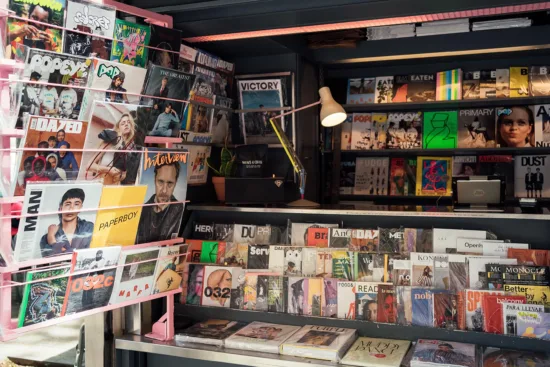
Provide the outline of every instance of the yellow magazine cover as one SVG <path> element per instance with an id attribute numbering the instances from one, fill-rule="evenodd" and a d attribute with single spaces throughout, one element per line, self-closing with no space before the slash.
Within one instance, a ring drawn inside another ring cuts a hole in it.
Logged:
<path id="1" fill-rule="evenodd" d="M 322 316 L 323 295 L 323 289 L 324 283 L 322 278 L 310 278 L 306 280 L 308 284 L 307 303 L 307 312 L 306 310 L 308 316 Z"/>
<path id="2" fill-rule="evenodd" d="M 514 98 L 521 97 L 525 97 L 529 96 L 529 72 L 528 67 L 510 67 L 510 97 Z"/>
<path id="3" fill-rule="evenodd" d="M 504 292 L 509 292 L 510 294 L 519 295 L 525 296 L 528 304 L 536 304 L 543 305 L 546 307 L 550 307 L 550 286 L 540 286 L 524 285 L 504 284 Z"/>
<path id="4" fill-rule="evenodd" d="M 137 231 L 142 209 L 139 205 L 143 204 L 147 188 L 144 184 L 139 186 L 104 186 L 99 207 L 100 208 L 128 206 L 135 206 L 126 209 L 99 210 L 98 212 L 90 247 L 121 246 L 125 246 L 134 245 Z"/>
<path id="5" fill-rule="evenodd" d="M 452 178 L 451 174 L 452 166 L 452 157 L 418 157 L 417 162 L 416 193 L 417 196 L 451 196 L 452 192 Z"/>

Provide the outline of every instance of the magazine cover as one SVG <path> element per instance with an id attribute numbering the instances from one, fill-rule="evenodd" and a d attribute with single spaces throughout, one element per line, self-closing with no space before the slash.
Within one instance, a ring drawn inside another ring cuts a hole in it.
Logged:
<path id="1" fill-rule="evenodd" d="M 530 107 L 533 111 L 535 120 L 534 125 L 535 147 L 550 147 L 550 105 L 536 105 Z"/>
<path id="2" fill-rule="evenodd" d="M 458 113 L 458 148 L 496 148 L 495 127 L 495 109 L 491 108 L 482 108 L 480 109 L 461 109 Z"/>
<path id="3" fill-rule="evenodd" d="M 458 324 L 457 302 L 456 295 L 451 295 L 447 290 L 437 289 L 433 291 L 433 327 L 454 330 Z M 452 303 L 452 299 L 454 296 L 454 303 Z"/>
<path id="4" fill-rule="evenodd" d="M 529 106 L 511 106 L 513 107 L 496 108 L 496 131 L 497 143 L 499 147 L 529 148 L 535 146 L 535 119 L 533 111 Z"/>
<path id="5" fill-rule="evenodd" d="M 496 334 L 504 334 L 503 309 L 503 304 L 510 303 L 521 304 L 525 304 L 526 300 L 525 296 L 497 295 L 485 295 L 482 300 L 482 307 L 484 315 L 484 324 L 483 328 L 484 332 Z"/>
<path id="6" fill-rule="evenodd" d="M 480 99 L 495 98 L 496 96 L 496 70 L 481 70 L 480 75 Z"/>
<path id="7" fill-rule="evenodd" d="M 507 254 L 507 258 L 514 258 L 518 260 L 518 265 L 527 265 L 542 266 L 546 266 L 548 261 L 548 257 L 549 253 L 545 250 L 529 250 L 521 249 L 509 248 Z"/>
<path id="8" fill-rule="evenodd" d="M 464 289 L 468 288 L 468 265 L 466 261 L 466 256 L 462 255 L 454 254 L 448 254 L 449 278 L 450 280 L 449 289 L 451 293 L 455 294 Z"/>
<path id="9" fill-rule="evenodd" d="M 224 263 L 225 266 L 234 266 L 245 267 L 247 261 L 248 251 L 248 244 L 239 244 L 235 242 L 227 242 L 225 250 Z"/>
<path id="10" fill-rule="evenodd" d="M 276 312 L 281 313 L 285 312 L 285 302 L 286 296 L 284 288 L 284 279 L 289 279 L 281 276 L 268 276 L 268 295 L 267 304 L 269 312 Z"/>
<path id="11" fill-rule="evenodd" d="M 211 151 L 211 146 L 190 145 L 182 144 L 174 144 L 173 147 L 178 150 L 184 150 L 188 151 L 188 160 L 189 162 L 187 170 L 187 181 L 188 185 L 201 185 L 207 183 L 208 173 L 208 167 L 205 161 L 210 157 Z"/>
<path id="12" fill-rule="evenodd" d="M 316 277 L 331 278 L 332 276 L 332 266 L 333 264 L 332 259 L 332 255 L 335 250 L 329 249 L 317 249 L 316 270 Z"/>
<path id="13" fill-rule="evenodd" d="M 286 297 L 287 309 L 287 314 L 300 315 L 305 315 L 305 306 L 307 306 L 307 296 L 308 280 L 307 278 L 295 277 L 290 276 L 288 279 L 288 285 Z"/>
<path id="14" fill-rule="evenodd" d="M 476 345 L 471 344 L 434 340 L 419 339 L 414 350 L 411 362 L 411 366 L 414 366 L 417 362 L 419 366 L 421 363 L 435 365 L 453 367 L 457 366 L 472 367 L 476 367 Z"/>
<path id="15" fill-rule="evenodd" d="M 548 66 L 531 66 L 529 69 L 529 80 L 530 96 L 550 96 L 550 80 L 548 74 Z"/>
<path id="16" fill-rule="evenodd" d="M 307 233 L 307 241 L 306 246 L 311 247 L 324 248 L 328 247 L 329 241 L 329 228 L 308 228 Z"/>
<path id="17" fill-rule="evenodd" d="M 412 325 L 417 326 L 422 326 L 433 327 L 433 290 L 425 288 L 415 288 L 411 288 L 412 320 Z"/>
<path id="18" fill-rule="evenodd" d="M 377 322 L 384 323 L 388 323 L 395 324 L 397 319 L 396 308 L 396 298 L 395 289 L 393 284 L 381 284 L 378 286 L 377 305 Z"/>
<path id="19" fill-rule="evenodd" d="M 338 228 L 338 224 L 333 224 L 311 223 L 304 223 L 292 222 L 290 226 L 290 242 L 292 246 L 306 246 L 308 229 L 311 228 Z M 286 240 L 283 242 L 288 243 Z"/>
<path id="20" fill-rule="evenodd" d="M 480 99 L 480 71 L 468 71 L 463 73 L 462 94 L 462 99 L 467 100 L 476 99 Z"/>
<path id="21" fill-rule="evenodd" d="M 503 334 L 508 335 L 517 335 L 517 322 L 518 312 L 525 312 L 529 313 L 534 312 L 544 312 L 544 305 L 532 304 L 526 304 L 516 303 L 504 302 L 501 304 L 502 308 L 502 319 L 504 324 L 503 330 Z"/>
<path id="22" fill-rule="evenodd" d="M 268 269 L 274 272 L 282 274 L 285 269 L 285 250 L 286 246 L 270 245 L 269 248 L 269 258 Z"/>
<path id="23" fill-rule="evenodd" d="M 109 304 L 115 304 L 130 301 L 150 295 L 155 281 L 154 275 L 159 256 L 160 250 L 157 246 L 143 249 L 131 249 L 122 252 L 120 257 L 119 264 L 124 264 L 125 266 L 118 269 L 115 280 L 112 295 Z"/>
<path id="24" fill-rule="evenodd" d="M 338 281 L 336 279 L 324 278 L 322 286 L 323 286 L 322 293 L 323 303 L 322 305 L 321 316 L 325 317 L 329 317 L 336 318 L 337 316 L 338 297 L 337 288 Z"/>
<path id="25" fill-rule="evenodd" d="M 436 100 L 441 101 L 460 100 L 462 97 L 462 69 L 452 69 L 454 70 L 442 71 L 436 73 Z"/>
<path id="26" fill-rule="evenodd" d="M 499 175 L 505 177 L 506 187 L 506 198 L 509 199 L 514 197 L 514 159 L 512 155 L 480 155 L 478 158 L 480 175 Z"/>
<path id="27" fill-rule="evenodd" d="M 529 67 L 509 67 L 509 76 L 510 84 L 509 82 L 510 96 L 512 98 L 525 97 L 529 96 Z"/>
<path id="28" fill-rule="evenodd" d="M 200 262 L 203 263 L 213 264 L 216 263 L 217 258 L 218 258 L 219 246 L 218 242 L 204 241 L 202 241 L 202 245 L 200 255 Z"/>
<path id="29" fill-rule="evenodd" d="M 284 252 L 285 254 L 284 273 L 285 276 L 297 276 L 301 275 L 302 267 L 302 247 L 285 247 Z"/>
<path id="30" fill-rule="evenodd" d="M 347 150 L 351 150 L 352 127 L 353 121 L 353 114 L 347 114 L 347 116 L 346 120 L 342 123 L 341 128 L 341 143 L 340 141 L 342 151 Z"/>
<path id="31" fill-rule="evenodd" d="M 355 252 L 350 252 L 350 254 L 352 265 L 352 279 L 356 281 L 366 282 L 373 281 L 373 258 L 372 254 L 367 253 L 363 252 Z"/>
<path id="32" fill-rule="evenodd" d="M 453 156 L 452 159 L 453 166 L 452 167 L 452 177 L 463 177 L 476 176 L 480 174 L 479 166 L 477 163 L 477 156 Z"/>
<path id="33" fill-rule="evenodd" d="M 165 258 L 158 260 L 156 269 L 155 270 L 152 294 L 155 294 L 170 291 L 179 288 L 182 283 L 182 276 L 184 268 L 184 256 L 179 255 L 184 253 L 186 249 L 186 245 L 176 245 L 174 246 L 168 246 L 160 248 L 159 258 Z"/>
<path id="34" fill-rule="evenodd" d="M 185 106 L 182 120 L 181 121 L 182 134 L 188 131 L 194 134 L 206 134 L 211 140 L 210 129 L 210 121 L 213 110 L 204 105 L 213 105 L 213 101 L 214 95 L 216 74 L 213 70 L 205 68 L 201 66 L 196 66 L 194 73 L 196 77 L 192 88 L 189 94 L 189 100 L 202 103 L 202 105 L 190 103 Z"/>
<path id="35" fill-rule="evenodd" d="M 244 350 L 258 351 L 268 353 L 273 353 L 278 354 L 281 344 L 297 331 L 301 328 L 297 326 L 284 325 L 267 323 L 255 321 L 240 330 L 225 340 L 225 347 Z"/>
<path id="36" fill-rule="evenodd" d="M 58 28 L 49 27 L 45 25 L 34 23 L 27 23 L 26 21 L 12 18 L 7 18 L 7 37 L 12 59 L 21 52 L 21 44 L 30 48 L 52 51 L 58 53 L 62 53 L 62 30 Z M 13 11 L 16 16 L 26 19 L 30 19 L 44 23 L 60 27 L 64 27 L 66 0 L 56 0 L 40 2 L 28 2 L 24 0 L 9 0 L 4 3 L 4 6 L 9 4 L 9 10 Z"/>
<path id="37" fill-rule="evenodd" d="M 245 326 L 247 323 L 234 321 L 214 319 L 211 319 L 204 322 L 198 323 L 176 334 L 175 337 L 176 344 L 183 342 L 199 343 L 220 346 L 224 346 L 224 340 Z"/>
<path id="38" fill-rule="evenodd" d="M 442 111 L 438 112 L 424 112 L 423 136 L 423 149 L 452 149 L 457 147 L 457 125 L 458 116 L 457 111 Z"/>
<path id="39" fill-rule="evenodd" d="M 375 103 L 391 103 L 393 96 L 393 86 L 394 76 L 384 76 L 382 77 L 376 77 Z"/>
<path id="40" fill-rule="evenodd" d="M 370 150 L 375 149 L 376 142 L 375 141 L 375 129 L 371 113 L 354 113 L 353 116 L 352 128 L 351 137 L 351 150 Z"/>
<path id="41" fill-rule="evenodd" d="M 262 311 L 267 312 L 268 308 L 268 283 L 269 273 L 258 273 L 257 277 L 256 275 L 255 304 L 252 308 L 248 308 L 246 302 L 245 305 L 246 309 L 250 309 L 258 311 Z M 245 302 L 247 299 L 247 294 L 248 289 L 245 286 Z M 245 285 L 248 280 L 249 275 L 247 273 L 245 283 Z"/>
<path id="42" fill-rule="evenodd" d="M 356 171 L 355 178 L 354 195 L 387 195 L 388 187 L 389 158 L 387 157 L 382 158 L 374 157 L 356 157 Z"/>
<path id="43" fill-rule="evenodd" d="M 23 298 L 20 309 L 18 323 L 18 327 L 30 326 L 36 324 L 56 318 L 61 317 L 64 299 L 67 288 L 68 277 L 61 278 L 50 280 L 25 285 L 23 292 Z M 62 268 L 32 271 L 27 271 L 25 281 L 29 282 L 62 275 L 69 273 L 69 267 L 62 267 Z"/>
<path id="44" fill-rule="evenodd" d="M 496 71 L 496 75 L 497 83 L 496 81 L 497 98 L 506 98 L 510 97 L 510 70 L 508 69 L 497 69 Z"/>
<path id="45" fill-rule="evenodd" d="M 410 286 L 411 282 L 411 265 L 410 260 L 394 259 L 393 263 L 392 274 L 392 281 L 394 285 L 399 286 Z M 403 255 L 408 255 L 408 253 L 404 251 Z"/>
<path id="46" fill-rule="evenodd" d="M 417 196 L 451 196 L 452 190 L 452 158 L 448 157 L 419 157 L 417 159 L 416 193 Z"/>
<path id="47" fill-rule="evenodd" d="M 21 92 L 17 126 L 22 128 L 26 122 L 29 115 L 66 119 L 78 119 L 81 107 L 84 90 L 70 88 L 73 86 L 86 87 L 91 69 L 91 59 L 36 49 L 30 49 L 27 56 L 24 69 L 21 78 L 25 80 L 51 83 L 64 85 L 63 87 L 47 86 L 41 86 L 31 83 L 24 83 Z"/>
<path id="48" fill-rule="evenodd" d="M 332 277 L 338 279 L 351 281 L 353 277 L 352 276 L 352 265 L 350 255 L 346 248 L 345 250 L 336 250 L 332 252 Z"/>
<path id="49" fill-rule="evenodd" d="M 411 286 L 395 286 L 396 296 L 397 320 L 397 324 L 402 325 L 410 326 L 412 323 L 412 311 Z"/>
<path id="50" fill-rule="evenodd" d="M 340 172 L 340 190 L 339 188 L 340 195 L 352 195 L 353 193 L 355 181 L 356 160 L 354 156 L 346 158 L 343 157 L 341 161 Z"/>
<path id="51" fill-rule="evenodd" d="M 342 319 L 356 319 L 356 296 L 357 286 L 358 282 L 337 281 L 337 318 Z"/>
<path id="52" fill-rule="evenodd" d="M 514 160 L 515 162 L 515 196 L 521 198 L 545 198 L 550 197 L 550 174 L 550 156 L 546 155 L 540 155 L 536 156 L 516 156 Z M 547 179 L 545 182 L 545 175 Z"/>
<path id="53" fill-rule="evenodd" d="M 247 269 L 268 269 L 269 267 L 270 249 L 270 245 L 260 245 L 250 244 L 248 247 L 248 260 Z"/>
<path id="54" fill-rule="evenodd" d="M 253 225 L 249 225 L 235 224 L 234 229 L 233 241 L 239 243 L 247 243 L 251 244 L 256 243 L 255 239 L 257 226 Z"/>
<path id="55" fill-rule="evenodd" d="M 188 263 L 186 266 L 187 270 L 184 270 L 184 274 L 182 284 L 183 289 L 184 287 L 184 295 L 182 295 L 182 304 L 200 305 L 202 296 L 204 273 L 205 264 L 198 264 Z"/>
<path id="56" fill-rule="evenodd" d="M 410 253 L 411 269 L 411 286 L 428 287 L 432 287 L 434 282 L 434 264 L 435 254 L 412 252 Z"/>
<path id="57" fill-rule="evenodd" d="M 482 362 L 484 367 L 497 367 L 520 366 L 543 367 L 548 364 L 548 356 L 545 352 L 541 353 L 528 351 L 512 350 L 493 348 L 485 348 Z"/>
<path id="58" fill-rule="evenodd" d="M 105 37 L 113 38 L 115 22 L 116 22 L 116 8 L 79 0 L 68 0 L 67 4 L 66 21 L 65 27 L 70 30 L 75 30 Z M 66 31 L 64 35 L 63 53 L 82 56 L 94 56 L 102 59 L 109 60 L 112 46 L 112 40 L 74 32 Z"/>
<path id="59" fill-rule="evenodd" d="M 394 78 L 393 89 L 392 93 L 393 93 L 392 103 L 400 103 L 407 102 L 407 95 L 410 82 L 409 75 L 395 75 Z"/>
<path id="60" fill-rule="evenodd" d="M 349 245 L 349 251 L 360 251 L 377 252 L 379 244 L 379 233 L 378 229 L 353 229 L 351 233 L 351 241 Z"/>
<path id="61" fill-rule="evenodd" d="M 311 247 L 307 247 L 302 249 L 302 276 L 307 277 L 316 277 L 317 266 L 316 262 L 317 258 L 317 248 Z"/>
<path id="62" fill-rule="evenodd" d="M 150 26 L 138 24 L 120 19 L 116 19 L 114 30 L 114 39 L 112 43 L 111 55 L 110 60 L 119 62 L 120 63 L 145 68 L 147 64 L 148 54 L 148 47 L 151 34 Z M 123 41 L 125 42 L 117 42 L 117 40 Z"/>
<path id="63" fill-rule="evenodd" d="M 266 79 L 262 80 L 238 80 L 240 104 L 242 109 L 255 109 L 283 107 L 283 98 L 282 79 Z M 269 119 L 282 113 L 282 111 L 274 111 L 272 112 L 260 111 L 241 114 L 241 121 L 246 144 L 278 144 L 280 143 L 271 125 Z M 281 119 L 278 119 L 274 122 L 281 125 Z"/>
<path id="64" fill-rule="evenodd" d="M 83 149 L 100 150 L 99 152 L 95 151 L 84 152 L 79 173 L 78 180 L 93 181 L 102 181 L 104 185 L 134 185 L 138 180 L 138 173 L 143 155 L 138 151 L 143 145 L 145 134 L 146 118 L 142 118 L 138 112 L 139 106 L 135 105 L 95 101 L 92 111 L 92 116 L 89 124 L 87 137 Z M 127 152 L 115 153 L 111 150 L 130 150 L 136 152 Z"/>
<path id="65" fill-rule="evenodd" d="M 420 250 L 417 251 L 417 247 L 418 233 L 419 229 L 413 228 L 405 228 L 404 231 L 404 241 L 403 246 L 404 246 L 401 251 L 401 252 L 405 253 L 416 252 L 420 252 Z"/>
<path id="66" fill-rule="evenodd" d="M 218 241 L 233 242 L 234 225 L 232 224 L 225 224 L 215 223 L 214 226 L 214 240 Z"/>
<path id="67" fill-rule="evenodd" d="M 404 244 L 404 227 L 398 228 L 379 228 L 379 244 L 378 251 L 381 253 L 399 253 L 401 248 L 403 248 Z"/>
<path id="68" fill-rule="evenodd" d="M 541 312 L 535 312 L 517 311 L 517 335 L 523 337 L 533 338 L 546 340 L 550 340 L 550 314 L 545 313 Z"/>
<path id="69" fill-rule="evenodd" d="M 304 314 L 307 316 L 322 316 L 322 310 L 325 300 L 323 296 L 324 284 L 323 279 L 319 278 L 311 278 L 304 280 L 307 284 L 307 292 L 305 293 L 305 297 Z"/>
<path id="70" fill-rule="evenodd" d="M 403 340 L 394 340 L 377 338 L 363 337 L 359 337 L 350 348 L 340 363 L 347 365 L 370 367 L 399 367 L 412 342 Z"/>
<path id="71" fill-rule="evenodd" d="M 21 218 L 14 253 L 14 261 L 19 262 L 70 253 L 77 249 L 89 248 L 96 219 L 97 211 L 78 212 L 83 209 L 97 209 L 99 206 L 102 188 L 101 183 L 37 183 L 28 186 L 24 197 L 22 214 L 29 215 L 40 213 L 68 212 L 59 214 Z"/>
<path id="72" fill-rule="evenodd" d="M 351 239 L 351 235 L 352 229 L 336 228 L 329 228 L 329 246 L 327 247 L 334 248 L 343 248 L 347 249 L 350 243 Z"/>
<path id="73" fill-rule="evenodd" d="M 162 49 L 167 51 L 158 50 L 153 48 L 149 49 L 149 63 L 162 66 L 162 67 L 177 70 L 179 62 L 179 54 L 182 36 L 182 32 L 177 29 L 162 27 L 151 23 L 150 28 L 151 35 L 150 37 L 149 46 Z M 174 51 L 172 52 L 166 52 L 168 51 Z"/>
<path id="74" fill-rule="evenodd" d="M 355 282 L 355 320 L 364 320 L 374 322 L 378 322 L 378 300 L 379 283 L 371 282 Z"/>
<path id="75" fill-rule="evenodd" d="M 310 325 L 305 325 L 282 344 L 281 350 L 281 354 L 286 355 L 311 358 L 338 362 L 344 353 L 355 340 L 357 332 L 355 329 L 351 329 Z"/>
<path id="76" fill-rule="evenodd" d="M 389 254 L 373 254 L 373 277 L 374 281 L 383 282 L 390 282 L 391 272 L 389 268 Z"/>
<path id="77" fill-rule="evenodd" d="M 478 290 L 472 289 L 465 289 L 466 309 L 466 326 L 468 330 L 475 331 L 483 331 L 484 323 L 484 312 L 488 311 L 483 309 L 483 300 L 484 296 L 489 295 L 504 295 L 505 293 L 501 291 Z"/>
<path id="78" fill-rule="evenodd" d="M 106 267 L 112 267 L 118 264 L 121 251 L 121 247 L 116 246 L 99 249 L 83 249 L 74 251 L 71 266 L 71 272 L 86 271 L 90 272 L 80 275 L 72 276 L 69 278 L 66 295 L 63 305 L 63 315 L 68 315 L 96 308 L 102 307 L 107 305 L 110 299 L 113 289 L 114 282 L 117 269 L 115 268 L 105 270 Z"/>
<path id="79" fill-rule="evenodd" d="M 347 104 L 365 104 L 374 103 L 375 92 L 376 78 L 357 78 L 355 79 L 348 79 Z"/>
<path id="80" fill-rule="evenodd" d="M 550 286 L 530 285 L 524 285 L 504 284 L 503 289 L 507 294 L 524 295 L 529 301 L 529 303 L 533 304 L 544 305 L 547 309 L 550 305 L 547 295 L 550 291 Z"/>
<path id="81" fill-rule="evenodd" d="M 232 275 L 232 268 L 213 266 L 207 266 L 204 267 L 204 273 L 201 305 L 206 306 L 230 308 L 230 305 Z"/>
<path id="82" fill-rule="evenodd" d="M 229 110 L 218 108 L 213 108 L 212 113 L 210 119 L 210 130 L 212 134 L 212 143 L 216 143 L 220 144 L 225 142 L 231 132 L 230 131 L 231 118 L 232 114 Z M 215 106 L 226 108 L 231 108 L 233 104 L 233 100 L 232 99 L 216 95 L 214 95 L 213 101 Z"/>
<path id="83" fill-rule="evenodd" d="M 407 93 L 407 102 L 420 102 L 435 101 L 436 91 L 436 83 L 435 74 L 413 74 L 409 76 L 409 83 Z"/>
<path id="84" fill-rule="evenodd" d="M 388 127 L 389 129 L 388 114 L 386 113 L 372 113 L 372 121 L 374 125 L 375 134 L 374 136 L 374 140 L 372 141 L 373 147 L 372 149 L 386 149 L 388 138 Z"/>
<path id="85" fill-rule="evenodd" d="M 140 94 L 146 77 L 146 69 L 111 61 L 94 58 L 92 61 L 92 66 L 89 81 L 89 87 L 94 89 L 107 90 L 107 92 L 102 92 L 94 90 L 85 90 L 82 102 L 82 107 L 80 111 L 79 118 L 86 121 L 90 119 L 94 101 L 100 101 L 120 103 L 139 104 L 140 97 L 133 94 Z M 127 94 L 123 92 L 132 93 Z"/>
<path id="86" fill-rule="evenodd" d="M 422 149 L 422 112 L 405 112 L 403 113 L 389 113 L 387 120 L 388 124 L 387 143 L 387 149 Z"/>
<path id="87" fill-rule="evenodd" d="M 23 196 L 28 182 L 42 182 L 75 180 L 78 175 L 79 168 L 81 164 L 82 152 L 75 152 L 67 151 L 67 148 L 79 149 L 83 148 L 88 126 L 88 122 L 35 116 L 29 116 L 23 148 L 62 149 L 58 151 L 22 151 L 18 157 L 20 161 L 19 168 L 16 178 L 14 196 Z"/>

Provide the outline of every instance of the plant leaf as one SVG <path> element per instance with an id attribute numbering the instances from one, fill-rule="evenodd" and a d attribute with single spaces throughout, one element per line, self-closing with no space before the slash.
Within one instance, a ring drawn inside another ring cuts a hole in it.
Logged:
<path id="1" fill-rule="evenodd" d="M 218 176 L 222 176 L 221 172 L 218 169 L 214 168 L 213 162 L 211 161 L 212 157 L 207 157 L 206 162 L 208 167 L 213 171 L 214 175 Z"/>

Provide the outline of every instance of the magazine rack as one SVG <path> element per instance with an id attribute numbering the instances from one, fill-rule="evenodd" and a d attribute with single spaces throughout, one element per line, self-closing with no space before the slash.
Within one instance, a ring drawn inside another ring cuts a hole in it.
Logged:
<path id="1" fill-rule="evenodd" d="M 11 288 L 15 286 L 21 286 L 27 283 L 12 283 L 12 274 L 24 272 L 24 268 L 39 266 L 52 268 L 71 259 L 71 254 L 54 257 L 22 262 L 14 262 L 11 256 L 11 219 L 19 214 L 12 211 L 12 204 L 23 203 L 23 197 L 8 196 L 4 193 L 0 198 L 0 252 L 8 266 L 0 267 L 0 342 L 14 339 L 27 332 L 87 316 L 136 304 L 166 297 L 167 311 L 153 326 L 153 332 L 145 335 L 150 338 L 164 341 L 173 339 L 174 333 L 173 313 L 174 309 L 174 294 L 182 292 L 181 288 L 140 298 L 134 300 L 93 309 L 53 319 L 32 325 L 18 328 L 17 323 L 12 320 Z M 25 135 L 25 131 L 17 129 L 9 129 L 0 127 L 0 172 L 2 183 L 12 183 L 12 168 L 15 164 L 14 152 L 20 150 L 14 148 L 13 139 L 22 139 Z M 159 14 L 111 0 L 90 0 L 110 6 L 121 12 L 143 18 L 148 23 L 171 28 L 174 24 L 171 16 Z M 0 108 L 3 116 L 7 116 L 10 109 L 9 82 L 18 82 L 8 77 L 16 71 L 22 69 L 23 65 L 12 60 L 0 58 Z M 181 237 L 169 240 L 149 243 L 126 247 L 122 250 L 179 244 L 184 242 Z M 160 138 L 152 137 L 147 139 L 146 143 L 162 144 L 169 148 L 175 143 L 181 142 L 181 138 Z M 0 26 L 6 25 L 7 19 L 11 12 L 7 10 L 8 0 L 0 0 Z M 75 272 L 62 275 L 68 277 L 82 272 Z M 0 33 L 0 38 L 6 35 Z"/>

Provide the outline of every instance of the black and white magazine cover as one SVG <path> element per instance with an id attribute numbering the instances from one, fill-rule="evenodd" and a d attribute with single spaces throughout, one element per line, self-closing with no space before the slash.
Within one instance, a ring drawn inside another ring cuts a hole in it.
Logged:
<path id="1" fill-rule="evenodd" d="M 550 155 L 531 155 L 529 156 L 517 156 L 514 158 L 515 162 L 515 197 L 522 198 L 546 198 L 550 197 Z"/>
<path id="2" fill-rule="evenodd" d="M 110 247 L 75 250 L 73 255 L 72 272 L 85 271 L 91 271 L 84 274 L 70 277 L 67 289 L 67 294 L 65 298 L 63 310 L 63 315 L 68 315 L 79 312 L 105 306 L 108 304 L 113 288 L 117 268 L 105 269 L 107 267 L 112 267 L 117 265 L 119 260 L 121 249 L 120 245 Z"/>
<path id="3" fill-rule="evenodd" d="M 113 36 L 116 17 L 116 10 L 115 8 L 90 2 L 78 0 L 70 0 L 67 2 L 66 21 L 65 27 L 69 30 L 65 31 L 64 39 L 63 52 L 69 54 L 88 57 L 93 56 L 107 60 L 110 58 L 110 53 L 112 45 L 112 40 L 70 31 L 75 30 L 81 32 L 89 33 L 100 36 L 112 38 Z"/>
<path id="4" fill-rule="evenodd" d="M 229 110 L 213 108 L 212 111 L 210 127 L 212 135 L 212 143 L 224 143 L 228 137 L 232 113 Z M 229 98 L 214 95 L 214 106 L 217 106 L 227 108 L 232 108 L 233 100 Z"/>
<path id="5" fill-rule="evenodd" d="M 284 271 L 284 276 L 297 276 L 301 275 L 302 269 L 302 247 L 285 247 L 284 252 L 285 256 Z"/>
<path id="6" fill-rule="evenodd" d="M 103 185 L 99 183 L 28 183 L 24 198 L 22 214 L 27 215 L 43 213 L 68 212 L 59 214 L 24 217 L 20 220 L 14 255 L 15 261 L 19 262 L 70 253 L 77 249 L 85 249 L 90 247 L 97 211 L 91 211 L 79 212 L 83 209 L 98 209 Z"/>
<path id="7" fill-rule="evenodd" d="M 153 64 L 168 68 L 177 70 L 179 62 L 179 55 L 182 33 L 179 29 L 166 28 L 152 23 L 150 27 L 151 31 L 151 36 L 149 42 L 149 46 L 154 47 L 149 49 L 149 64 Z M 162 49 L 161 51 L 154 48 Z M 174 51 L 172 52 L 166 52 L 168 51 Z"/>
<path id="8" fill-rule="evenodd" d="M 531 107 L 533 111 L 535 118 L 535 147 L 550 147 L 550 104 L 548 105 L 536 105 Z"/>
<path id="9" fill-rule="evenodd" d="M 240 104 L 242 109 L 256 109 L 284 107 L 283 94 L 282 79 L 264 79 L 260 80 L 238 80 Z M 246 144 L 279 144 L 280 142 L 270 123 L 270 119 L 282 113 L 282 111 L 256 111 L 241 114 L 241 121 Z M 275 122 L 284 128 L 284 124 L 281 125 L 281 118 L 275 120 Z"/>

